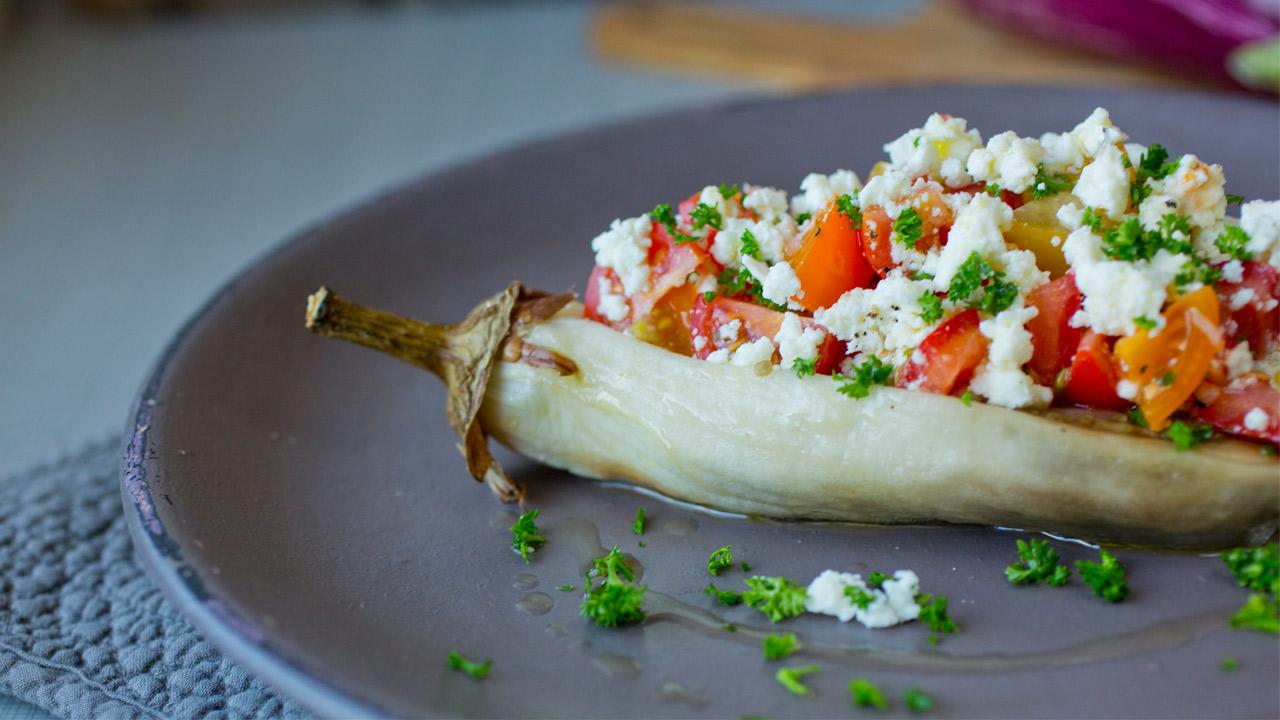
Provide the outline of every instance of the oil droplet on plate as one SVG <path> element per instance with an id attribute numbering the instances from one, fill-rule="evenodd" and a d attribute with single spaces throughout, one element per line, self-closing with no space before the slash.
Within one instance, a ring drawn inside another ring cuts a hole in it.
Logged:
<path id="1" fill-rule="evenodd" d="M 673 682 L 665 682 L 661 687 L 658 694 L 659 699 L 665 702 L 682 702 L 687 704 L 694 708 L 703 708 L 709 701 L 704 697 L 692 692 L 680 684 Z"/>
<path id="2" fill-rule="evenodd" d="M 512 584 L 513 588 L 521 590 L 530 590 L 536 588 L 539 583 L 537 576 L 527 573 L 523 573 L 516 576 Z"/>
<path id="3" fill-rule="evenodd" d="M 640 675 L 641 669 L 637 662 L 632 658 L 625 656 L 609 654 L 592 657 L 592 664 L 610 678 L 634 678 Z"/>
<path id="4" fill-rule="evenodd" d="M 699 525 L 697 520 L 686 518 L 674 518 L 666 521 L 660 526 L 660 530 L 667 534 L 677 536 L 685 536 L 690 535 L 696 532 Z"/>
<path id="5" fill-rule="evenodd" d="M 553 607 L 554 603 L 553 599 L 545 593 L 539 592 L 530 592 L 522 596 L 514 605 L 522 611 L 534 615 L 542 615 L 547 613 Z"/>

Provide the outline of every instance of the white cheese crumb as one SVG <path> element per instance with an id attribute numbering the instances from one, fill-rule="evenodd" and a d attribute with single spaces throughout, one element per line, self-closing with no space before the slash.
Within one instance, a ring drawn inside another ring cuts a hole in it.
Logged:
<path id="1" fill-rule="evenodd" d="M 1030 332 L 1025 329 L 1025 324 L 1039 313 L 1035 307 L 1021 307 L 1016 305 L 979 324 L 980 332 L 991 340 L 987 359 L 977 371 L 970 387 L 973 392 L 986 398 L 988 403 L 1010 408 L 1035 407 L 1046 407 L 1052 399 L 1052 390 L 1037 384 L 1020 368 L 1031 358 L 1033 351 Z"/>
<path id="2" fill-rule="evenodd" d="M 1270 419 L 1266 411 L 1258 407 L 1254 407 L 1245 415 L 1243 423 L 1245 427 L 1250 430 L 1257 432 L 1265 431 L 1270 423 Z"/>
<path id="3" fill-rule="evenodd" d="M 868 208 L 872 206 L 882 206 L 890 218 L 896 218 L 903 208 L 899 201 L 906 193 L 911 183 L 911 178 L 906 174 L 898 170 L 890 168 L 880 175 L 870 179 L 859 195 L 859 203 L 861 208 Z"/>
<path id="4" fill-rule="evenodd" d="M 1010 131 L 996 135 L 989 140 L 986 147 L 975 149 L 967 160 L 966 169 L 975 180 L 998 184 L 1001 188 L 1020 193 L 1028 189 L 1036 176 L 1038 167 L 1045 152 L 1037 140 L 1029 138 L 1021 138 L 1015 133 Z"/>
<path id="5" fill-rule="evenodd" d="M 1260 260 L 1268 258 L 1271 265 L 1280 270 L 1280 201 L 1269 201 L 1253 200 L 1242 205 L 1240 226 L 1250 237 L 1245 249 L 1254 254 Z"/>
<path id="6" fill-rule="evenodd" d="M 1057 211 L 1056 214 L 1057 221 L 1070 230 L 1077 229 L 1083 225 L 1083 216 L 1084 208 L 1073 201 L 1065 202 Z"/>
<path id="7" fill-rule="evenodd" d="M 771 220 L 775 217 L 786 214 L 788 210 L 788 200 L 786 192 L 777 188 L 749 186 L 743 200 L 743 205 L 746 209 L 754 211 L 761 219 Z"/>
<path id="8" fill-rule="evenodd" d="M 810 213 L 815 215 L 825 208 L 836 196 L 858 192 L 862 187 L 862 183 L 856 174 L 849 170 L 840 169 L 828 176 L 820 173 L 810 173 L 801 182 L 801 193 L 791 198 L 791 209 L 794 214 Z"/>
<path id="9" fill-rule="evenodd" d="M 999 199 L 981 193 L 974 196 L 967 205 L 960 210 L 950 231 L 947 245 L 941 250 L 935 273 L 937 287 L 944 288 L 949 285 L 959 267 L 974 251 L 989 262 L 1004 254 L 1006 247 L 1002 233 L 1012 225 L 1012 210 Z"/>
<path id="10" fill-rule="evenodd" d="M 1122 379 L 1117 382 L 1116 388 L 1116 392 L 1119 397 L 1126 400 L 1132 400 L 1137 397 L 1138 386 L 1134 382 Z"/>
<path id="11" fill-rule="evenodd" d="M 908 279 L 900 270 L 895 269 L 874 288 L 859 288 L 848 291 L 829 307 L 820 309 L 814 313 L 814 320 L 839 339 L 847 342 L 851 354 L 862 353 L 898 362 L 906 352 L 918 345 L 935 325 L 926 324 L 921 315 L 920 297 L 934 288 L 928 282 Z"/>
<path id="12" fill-rule="evenodd" d="M 647 264 L 648 250 L 650 246 L 651 220 L 646 214 L 638 217 L 626 219 L 615 219 L 608 230 L 595 237 L 591 243 L 595 256 L 596 265 L 612 269 L 621 282 L 625 293 L 630 296 L 638 291 L 649 289 L 650 270 Z"/>
<path id="13" fill-rule="evenodd" d="M 1129 174 L 1122 161 L 1122 154 L 1116 147 L 1108 145 L 1095 160 L 1084 167 L 1072 192 L 1078 198 L 1087 206 L 1104 210 L 1110 217 L 1118 218 L 1125 212 L 1129 201 L 1130 189 Z"/>
<path id="14" fill-rule="evenodd" d="M 803 297 L 800 282 L 791 265 L 785 260 L 770 267 L 762 280 L 761 290 L 763 298 L 780 305 L 786 305 L 791 297 Z"/>
<path id="15" fill-rule="evenodd" d="M 1252 301 L 1256 296 L 1256 292 L 1251 288 L 1242 288 L 1231 295 L 1229 302 L 1229 306 L 1232 311 L 1239 310 Z"/>
<path id="16" fill-rule="evenodd" d="M 1070 131 L 1062 134 L 1047 133 L 1041 136 L 1040 141 L 1045 150 L 1044 163 L 1049 171 L 1057 173 L 1073 173 L 1083 167 L 1087 159 L 1097 156 L 1105 146 L 1126 140 L 1128 136 L 1113 125 L 1108 112 L 1102 108 L 1096 108 L 1091 115 Z"/>
<path id="17" fill-rule="evenodd" d="M 1178 212 L 1188 218 L 1193 228 L 1207 231 L 1197 244 L 1197 249 L 1213 258 L 1219 258 L 1220 254 L 1212 243 L 1224 218 L 1227 205 L 1225 194 L 1225 179 L 1221 165 L 1209 165 L 1199 160 L 1195 155 L 1187 154 L 1179 159 L 1176 169 L 1164 179 L 1146 183 L 1154 190 L 1153 194 L 1167 195 L 1178 203 Z"/>
<path id="18" fill-rule="evenodd" d="M 1240 283 L 1243 279 L 1243 263 L 1238 260 L 1231 260 L 1221 267 L 1222 278 L 1227 282 L 1232 283 Z"/>
<path id="19" fill-rule="evenodd" d="M 1135 332 L 1134 318 L 1142 317 L 1157 320 L 1166 298 L 1167 289 L 1185 262 L 1185 257 L 1160 250 L 1151 261 L 1111 261 L 1101 253 L 1101 240 L 1086 226 L 1071 232 L 1063 246 L 1064 254 L 1074 271 L 1077 285 L 1084 297 L 1083 308 L 1071 320 L 1073 327 L 1087 326 L 1105 335 L 1125 336 Z"/>
<path id="20" fill-rule="evenodd" d="M 781 367 L 791 368 L 795 360 L 808 361 L 817 358 L 818 348 L 827 335 L 822 329 L 815 327 L 804 327 L 798 315 L 792 312 L 787 312 L 775 337 L 781 357 Z"/>
<path id="21" fill-rule="evenodd" d="M 827 569 L 811 582 L 806 591 L 807 596 L 805 606 L 807 611 L 836 617 L 844 623 L 855 618 L 868 628 L 884 628 L 919 618 L 920 607 L 916 601 L 919 582 L 915 573 L 908 570 L 899 570 L 883 582 L 881 589 L 869 588 L 859 574 L 842 573 Z M 867 608 L 857 608 L 845 593 L 845 588 L 858 587 L 873 597 Z"/>
<path id="22" fill-rule="evenodd" d="M 775 348 L 771 339 L 767 337 L 761 337 L 753 341 L 742 345 L 732 353 L 731 363 L 736 366 L 743 367 L 756 367 L 765 364 L 771 364 Z"/>
<path id="23" fill-rule="evenodd" d="M 693 337 L 692 344 L 695 350 L 700 352 L 703 348 L 704 349 L 708 341 L 706 337 L 699 335 Z"/>
<path id="24" fill-rule="evenodd" d="M 720 348 L 710 353 L 706 358 L 707 362 L 722 364 L 727 363 L 730 357 L 730 350 L 727 348 Z"/>
<path id="25" fill-rule="evenodd" d="M 735 318 L 729 322 L 719 326 L 716 330 L 715 339 L 717 345 L 722 347 L 731 344 L 736 341 L 742 328 L 742 324 L 741 320 Z"/>
<path id="26" fill-rule="evenodd" d="M 976 129 L 968 129 L 966 119 L 933 113 L 926 121 L 923 127 L 911 130 L 884 146 L 884 150 L 889 154 L 891 167 L 914 177 L 926 175 L 956 188 L 971 184 L 974 179 L 966 172 L 965 164 L 971 153 L 982 145 L 982 137 Z"/>
<path id="27" fill-rule="evenodd" d="M 614 292 L 612 284 L 607 277 L 602 276 L 597 278 L 598 300 L 597 309 L 609 322 L 619 322 L 626 318 L 630 311 L 626 297 L 621 294 Z"/>
<path id="28" fill-rule="evenodd" d="M 1252 370 L 1253 366 L 1253 358 L 1247 341 L 1244 341 L 1231 348 L 1226 355 L 1225 362 L 1229 380 L 1239 377 Z"/>

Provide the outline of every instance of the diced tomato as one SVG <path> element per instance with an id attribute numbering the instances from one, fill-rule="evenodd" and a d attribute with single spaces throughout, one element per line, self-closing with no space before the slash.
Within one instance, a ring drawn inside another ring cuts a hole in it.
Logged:
<path id="1" fill-rule="evenodd" d="M 1198 408 L 1194 411 L 1195 416 L 1226 433 L 1280 444 L 1280 393 L 1265 379 L 1254 376 L 1237 385 L 1229 385 L 1217 394 L 1213 402 L 1206 407 Z M 1267 425 L 1258 431 L 1245 426 L 1244 419 L 1256 407 L 1267 414 Z"/>
<path id="2" fill-rule="evenodd" d="M 892 221 L 881 206 L 876 205 L 863 209 L 862 215 L 861 236 L 865 255 L 869 264 L 878 275 L 885 276 L 894 264 L 891 249 L 891 235 Z"/>
<path id="3" fill-rule="evenodd" d="M 584 294 L 584 317 L 619 330 L 625 329 L 629 323 L 630 315 L 617 322 L 611 322 L 599 312 L 600 289 L 601 280 L 611 287 L 614 293 L 621 293 L 622 287 L 615 273 L 610 269 L 595 265 L 588 279 Z"/>
<path id="4" fill-rule="evenodd" d="M 1028 303 L 1038 309 L 1038 314 L 1028 322 L 1027 327 L 1032 336 L 1033 354 L 1028 366 L 1030 373 L 1040 384 L 1052 386 L 1061 371 L 1071 366 L 1077 349 L 1081 344 L 1082 329 L 1071 326 L 1071 319 L 1081 307 L 1083 298 L 1075 283 L 1073 274 L 1068 274 L 1060 278 L 1042 285 L 1031 291 L 1028 296 Z"/>
<path id="5" fill-rule="evenodd" d="M 979 330 L 980 317 L 977 310 L 968 309 L 945 321 L 931 332 L 914 351 L 912 358 L 902 367 L 897 379 L 897 385 L 941 394 L 955 394 L 966 388 L 976 369 L 986 357 L 989 341 Z"/>
<path id="6" fill-rule="evenodd" d="M 1026 200 L 1022 194 L 1012 192 L 1012 191 L 1001 189 L 999 194 L 1002 201 L 1012 209 L 1016 209 L 1026 203 Z M 987 186 L 987 182 L 978 182 L 958 189 L 956 192 L 967 192 L 972 194 L 985 193 Z"/>
<path id="7" fill-rule="evenodd" d="M 954 215 L 938 187 L 930 185 L 919 191 L 908 202 L 921 218 L 921 236 L 914 247 L 922 253 L 934 247 L 946 244 L 951 226 L 954 221 Z M 866 257 L 870 265 L 879 276 L 884 276 L 896 264 L 892 257 L 892 231 L 894 223 L 882 206 L 870 205 L 862 210 L 861 236 Z"/>
<path id="8" fill-rule="evenodd" d="M 854 227 L 850 219 L 840 211 L 833 200 L 817 217 L 811 228 L 805 235 L 799 250 L 789 260 L 800 282 L 802 294 L 797 301 L 811 311 L 832 305 L 849 289 L 869 286 L 873 275 L 863 251 L 860 229 Z"/>
<path id="9" fill-rule="evenodd" d="M 702 267 L 709 270 L 710 262 L 707 252 L 693 243 L 670 246 L 670 250 L 654 255 L 651 251 L 651 272 L 649 289 L 635 293 L 631 300 L 633 311 L 633 319 L 639 319 L 647 315 L 658 301 L 674 288 L 686 285 L 690 274 Z"/>
<path id="10" fill-rule="evenodd" d="M 1105 336 L 1089 330 L 1079 343 L 1071 361 L 1068 379 L 1061 395 L 1066 400 L 1086 407 L 1108 410 L 1125 411 L 1131 404 L 1119 396 L 1116 389 L 1119 377 Z"/>
<path id="11" fill-rule="evenodd" d="M 1122 364 L 1120 369 L 1123 377 L 1138 386 L 1136 402 L 1151 428 L 1158 431 L 1168 426 L 1170 417 L 1188 400 L 1204 380 L 1217 353 L 1224 346 L 1219 320 L 1219 304 L 1212 288 L 1204 287 L 1179 298 L 1163 314 L 1165 326 L 1154 336 L 1144 329 L 1115 343 L 1114 355 Z"/>
<path id="12" fill-rule="evenodd" d="M 717 296 L 710 303 L 698 295 L 689 316 L 689 322 L 693 338 L 704 338 L 701 349 L 694 349 L 694 356 L 704 359 L 717 349 L 716 338 L 719 328 L 736 320 L 741 322 L 740 342 L 750 342 L 762 337 L 775 338 L 781 327 L 785 314 L 748 302 Z M 828 333 L 819 347 L 815 365 L 816 374 L 830 375 L 844 358 L 847 350 L 844 343 Z M 800 321 L 804 328 L 817 327 L 812 318 L 801 316 Z"/>
<path id="13" fill-rule="evenodd" d="M 1220 301 L 1227 309 L 1233 305 L 1232 299 L 1237 293 L 1247 290 L 1252 292 L 1252 297 L 1239 308 L 1230 312 L 1226 325 L 1228 330 L 1228 345 L 1233 346 L 1243 341 L 1248 341 L 1250 350 L 1256 358 L 1260 358 L 1277 345 L 1280 338 L 1280 273 L 1266 262 L 1245 261 L 1242 280 L 1238 283 L 1219 282 L 1216 287 Z M 1269 308 L 1272 300 L 1277 302 Z"/>

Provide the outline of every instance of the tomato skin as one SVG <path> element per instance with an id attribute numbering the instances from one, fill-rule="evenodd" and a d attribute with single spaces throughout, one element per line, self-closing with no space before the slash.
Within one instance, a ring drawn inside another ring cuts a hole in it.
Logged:
<path id="1" fill-rule="evenodd" d="M 883 277 L 894 265 L 891 249 L 891 233 L 892 221 L 881 206 L 875 205 L 863 210 L 861 229 L 864 253 L 869 264 L 876 273 Z"/>
<path id="2" fill-rule="evenodd" d="M 1131 403 L 1118 396 L 1116 389 L 1119 377 L 1105 336 L 1090 331 L 1085 334 L 1073 356 L 1067 382 L 1061 394 L 1064 399 L 1082 406 L 1099 409 L 1121 411 L 1127 410 Z"/>
<path id="3" fill-rule="evenodd" d="M 967 387 L 976 369 L 986 357 L 989 341 L 979 330 L 980 317 L 976 309 L 968 309 L 945 321 L 931 332 L 914 351 L 910 360 L 902 366 L 897 379 L 897 386 L 942 394 L 956 394 Z"/>
<path id="4" fill-rule="evenodd" d="M 1081 342 L 1082 329 L 1071 326 L 1070 320 L 1081 308 L 1083 298 L 1075 283 L 1073 273 L 1037 287 L 1028 294 L 1028 304 L 1038 309 L 1038 314 L 1028 322 L 1026 327 L 1032 336 L 1033 354 L 1028 364 L 1028 369 L 1037 382 L 1043 385 L 1053 386 L 1061 371 L 1071 366 Z"/>
<path id="5" fill-rule="evenodd" d="M 1255 376 L 1244 381 L 1231 384 L 1224 388 L 1208 406 L 1195 408 L 1194 415 L 1199 419 L 1212 425 L 1217 429 L 1228 434 L 1280 444 L 1280 392 L 1265 379 Z M 1244 418 L 1253 408 L 1261 408 L 1268 416 L 1268 425 L 1259 431 L 1245 427 Z"/>
<path id="6" fill-rule="evenodd" d="M 588 279 L 587 286 L 584 291 L 584 318 L 600 323 L 618 330 L 623 330 L 629 325 L 630 315 L 619 322 L 611 322 L 600 313 L 598 308 L 600 295 L 599 285 L 601 278 L 613 287 L 614 292 L 621 292 L 621 284 L 612 270 L 599 266 L 594 266 Z"/>
<path id="7" fill-rule="evenodd" d="M 785 314 L 747 302 L 718 296 L 709 302 L 699 295 L 688 316 L 692 337 L 706 338 L 702 348 L 694 350 L 693 356 L 704 359 L 717 349 L 714 340 L 718 328 L 736 319 L 741 321 L 746 341 L 752 341 L 761 337 L 775 338 L 781 327 Z M 829 375 L 837 368 L 847 354 L 846 345 L 824 330 L 826 336 L 819 346 L 815 366 L 816 374 Z M 811 318 L 801 316 L 800 321 L 803 328 L 819 327 Z"/>
<path id="8" fill-rule="evenodd" d="M 1227 326 L 1234 329 L 1229 334 L 1229 346 L 1248 340 L 1250 350 L 1255 358 L 1262 358 L 1271 349 L 1280 343 L 1280 272 L 1268 264 L 1255 261 L 1246 261 L 1240 283 L 1219 282 L 1216 287 L 1219 299 L 1224 308 L 1230 308 L 1232 298 L 1236 293 L 1247 289 L 1253 291 L 1253 298 L 1238 309 L 1229 312 Z M 1277 306 L 1266 309 L 1269 300 L 1277 300 Z"/>
<path id="9" fill-rule="evenodd" d="M 834 304 L 849 289 L 869 286 L 873 275 L 863 252 L 861 232 L 832 201 L 817 217 L 805 235 L 800 247 L 789 260 L 801 285 L 802 293 L 797 299 L 800 304 L 811 311 Z"/>

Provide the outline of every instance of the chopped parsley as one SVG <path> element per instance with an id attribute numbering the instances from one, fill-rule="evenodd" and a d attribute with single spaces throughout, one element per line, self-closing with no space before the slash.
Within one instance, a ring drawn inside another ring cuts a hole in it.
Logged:
<path id="1" fill-rule="evenodd" d="M 732 633 L 737 633 L 737 626 L 732 623 L 726 623 L 721 627 L 725 632 Z"/>
<path id="2" fill-rule="evenodd" d="M 909 711 L 916 713 L 923 713 L 931 711 L 935 705 L 933 698 L 917 688 L 913 687 L 904 692 L 903 701 Z"/>
<path id="3" fill-rule="evenodd" d="M 739 269 L 724 268 L 717 278 L 719 286 L 723 288 L 727 296 L 746 294 L 752 297 L 756 303 L 773 310 L 781 312 L 786 310 L 786 306 L 770 301 L 764 297 L 761 283 L 756 281 L 749 272 Z"/>
<path id="4" fill-rule="evenodd" d="M 1190 284 L 1198 282 L 1204 285 L 1212 285 L 1221 279 L 1221 271 L 1216 267 L 1197 257 L 1189 257 L 1174 279 L 1175 285 L 1180 289 Z"/>
<path id="5" fill-rule="evenodd" d="M 775 675 L 776 681 L 793 694 L 799 696 L 813 696 L 813 691 L 802 682 L 800 677 L 821 671 L 820 665 L 812 664 L 804 666 L 780 668 Z"/>
<path id="6" fill-rule="evenodd" d="M 1137 218 L 1131 217 L 1124 222 L 1108 231 L 1103 237 L 1102 252 L 1110 258 L 1127 261 L 1140 260 L 1150 260 L 1161 247 L 1159 234 L 1152 232 L 1144 232 Z"/>
<path id="7" fill-rule="evenodd" d="M 746 562 L 744 561 L 740 563 L 740 567 L 743 572 L 748 572 L 751 570 L 751 566 Z"/>
<path id="8" fill-rule="evenodd" d="M 835 202 L 839 211 L 847 217 L 855 228 L 860 226 L 862 222 L 862 214 L 856 200 L 856 192 L 852 194 L 843 194 L 836 197 Z"/>
<path id="9" fill-rule="evenodd" d="M 1230 656 L 1222 658 L 1219 666 L 1221 671 L 1226 672 L 1232 672 L 1238 669 L 1239 663 L 1237 659 Z"/>
<path id="10" fill-rule="evenodd" d="M 1190 450 L 1212 438 L 1214 434 L 1212 427 L 1206 424 L 1189 424 L 1179 420 L 1172 423 L 1166 432 L 1166 436 L 1171 440 L 1176 448 L 1180 451 Z M 1162 377 L 1161 382 L 1165 384 Z"/>
<path id="11" fill-rule="evenodd" d="M 966 389 L 964 393 L 959 398 L 962 403 L 966 406 L 971 406 L 974 397 L 974 393 L 970 390 Z"/>
<path id="12" fill-rule="evenodd" d="M 1101 249 L 1105 256 L 1121 261 L 1150 260 L 1162 249 L 1171 253 L 1184 255 L 1187 259 L 1175 278 L 1175 284 L 1180 288 L 1195 282 L 1212 284 L 1221 277 L 1220 271 L 1196 255 L 1190 240 L 1191 229 L 1187 218 L 1174 214 L 1167 214 L 1160 219 L 1155 230 L 1145 231 L 1137 218 L 1132 217 L 1104 234 Z"/>
<path id="13" fill-rule="evenodd" d="M 996 183 L 987 183 L 983 188 L 987 195 L 994 197 L 999 197 L 1002 190 L 1000 186 Z"/>
<path id="14" fill-rule="evenodd" d="M 989 313 L 995 314 L 1009 307 L 1017 298 L 1018 290 L 1016 285 L 1004 279 L 1004 274 L 996 270 L 975 250 L 965 260 L 956 271 L 947 292 L 947 298 L 955 303 L 963 303 Z M 975 302 L 971 297 L 980 289 L 984 289 L 983 295 Z"/>
<path id="15" fill-rule="evenodd" d="M 750 229 L 744 229 L 741 235 L 741 239 L 740 254 L 751 257 L 757 260 L 761 260 L 759 244 L 756 238 Z"/>
<path id="16" fill-rule="evenodd" d="M 448 657 L 448 665 L 450 669 L 463 672 L 474 679 L 479 680 L 486 678 L 491 670 L 492 664 L 492 660 L 487 660 L 482 663 L 478 663 L 469 661 L 456 651 L 450 651 Z"/>
<path id="17" fill-rule="evenodd" d="M 702 295 L 704 302 L 709 303 L 715 299 L 716 295 L 716 291 L 705 291 Z"/>
<path id="18" fill-rule="evenodd" d="M 529 562 L 530 555 L 546 542 L 545 537 L 540 534 L 535 522 L 539 513 L 538 509 L 533 509 L 520 516 L 510 529 L 513 533 L 512 544 L 513 550 L 519 554 L 525 563 Z"/>
<path id="19" fill-rule="evenodd" d="M 639 507 L 636 512 L 632 527 L 634 535 L 643 536 L 645 531 L 646 523 L 646 515 L 644 507 Z"/>
<path id="20" fill-rule="evenodd" d="M 1222 554 L 1222 558 L 1240 586 L 1258 592 L 1276 592 L 1277 584 L 1280 580 L 1280 544 L 1271 544 L 1260 547 L 1232 549 Z"/>
<path id="21" fill-rule="evenodd" d="M 1229 621 L 1232 627 L 1272 633 L 1280 633 L 1280 607 L 1274 594 L 1251 593 L 1245 604 Z"/>
<path id="22" fill-rule="evenodd" d="M 914 247 L 921 238 L 923 231 L 922 220 L 916 208 L 908 207 L 902 210 L 891 226 L 894 238 L 901 244 L 908 247 Z"/>
<path id="23" fill-rule="evenodd" d="M 727 185 L 721 182 L 717 187 L 718 191 L 723 198 L 727 200 L 731 199 L 741 192 L 739 187 L 737 184 Z"/>
<path id="24" fill-rule="evenodd" d="M 588 579 L 595 577 L 601 581 L 598 585 L 590 586 L 580 608 L 580 614 L 603 627 L 615 627 L 642 622 L 647 617 L 642 607 L 646 587 L 633 585 L 634 572 L 627 564 L 616 544 L 609 553 L 593 561 L 593 567 L 587 572 Z"/>
<path id="25" fill-rule="evenodd" d="M 852 680 L 849 685 L 853 703 L 857 707 L 873 707 L 885 710 L 889 705 L 881 690 L 864 677 Z"/>
<path id="26" fill-rule="evenodd" d="M 1078 561 L 1075 564 L 1084 583 L 1091 587 L 1095 594 L 1113 603 L 1120 602 L 1127 597 L 1129 590 L 1126 579 L 1125 567 L 1115 557 L 1105 550 L 1100 550 L 1100 562 Z"/>
<path id="27" fill-rule="evenodd" d="M 556 586 L 556 590 L 564 592 L 569 592 L 573 591 L 577 589 L 577 585 L 567 584 Z"/>
<path id="28" fill-rule="evenodd" d="M 816 358 L 805 360 L 798 358 L 794 358 L 792 366 L 798 378 L 801 378 L 816 374 Z"/>
<path id="29" fill-rule="evenodd" d="M 766 615 L 773 623 L 800 615 L 804 610 L 804 604 L 807 596 L 805 588 L 797 586 L 792 580 L 781 577 L 755 576 L 745 581 L 749 588 L 742 596 L 743 601 L 751 607 Z"/>
<path id="30" fill-rule="evenodd" d="M 649 215 L 651 219 L 663 225 L 674 242 L 678 244 L 697 241 L 697 237 L 683 233 L 678 230 L 676 218 L 669 204 L 664 203 L 656 205 Z"/>
<path id="31" fill-rule="evenodd" d="M 878 385 L 892 385 L 893 366 L 883 362 L 878 357 L 870 356 L 861 364 L 855 367 L 852 376 L 848 376 L 838 373 L 833 373 L 832 378 L 842 384 L 837 388 L 838 392 L 851 398 L 860 399 L 869 396 L 871 387 Z"/>
<path id="32" fill-rule="evenodd" d="M 715 599 L 718 604 L 729 606 L 735 606 L 741 604 L 742 600 L 742 593 L 730 590 L 723 590 L 715 586 L 713 581 L 704 590 L 704 594 Z"/>
<path id="33" fill-rule="evenodd" d="M 919 299 L 921 310 L 920 316 L 926 324 L 932 324 L 938 322 L 944 315 L 941 300 L 931 291 L 925 291 Z"/>
<path id="34" fill-rule="evenodd" d="M 1127 413 L 1127 417 L 1129 422 L 1134 425 L 1141 428 L 1149 428 L 1149 424 L 1146 420 L 1140 408 L 1136 405 L 1130 407 Z"/>
<path id="35" fill-rule="evenodd" d="M 844 595 L 849 598 L 852 604 L 859 609 L 867 609 L 876 598 L 875 595 L 864 588 L 852 585 L 844 587 Z"/>
<path id="36" fill-rule="evenodd" d="M 812 216 L 812 212 L 803 212 L 795 216 L 795 220 L 798 225 L 804 223 L 809 220 Z"/>
<path id="37" fill-rule="evenodd" d="M 1011 584 L 1032 584 L 1040 582 L 1053 586 L 1061 586 L 1066 584 L 1070 576 L 1070 569 L 1060 562 L 1059 554 L 1045 541 L 1037 539 L 1026 541 L 1020 539 L 1016 541 L 1017 552 L 1021 562 L 1011 564 L 1006 567 L 1005 574 Z"/>
<path id="38" fill-rule="evenodd" d="M 1067 190 L 1071 185 L 1069 176 L 1048 172 L 1043 164 L 1039 164 L 1032 185 L 1032 199 L 1038 199 L 1051 196 Z"/>
<path id="39" fill-rule="evenodd" d="M 927 624 L 933 632 L 948 634 L 956 632 L 958 628 L 955 622 L 948 616 L 948 600 L 946 596 L 924 594 L 917 597 L 917 601 L 921 608 L 919 618 Z"/>
<path id="40" fill-rule="evenodd" d="M 1133 319 L 1134 325 L 1146 331 L 1150 331 L 1155 329 L 1157 325 L 1156 321 L 1145 316 L 1141 316 Z"/>
<path id="41" fill-rule="evenodd" d="M 1172 385 L 1176 379 L 1176 374 L 1171 371 L 1166 373 L 1157 380 L 1161 385 L 1166 387 Z"/>
<path id="42" fill-rule="evenodd" d="M 1214 242 L 1217 248 L 1225 254 L 1237 260 L 1247 261 L 1252 259 L 1252 254 L 1246 248 L 1250 238 L 1247 232 L 1235 225 L 1228 225 L 1224 231 Z"/>
<path id="43" fill-rule="evenodd" d="M 1089 227 L 1095 231 L 1100 231 L 1103 223 L 1104 212 L 1090 207 L 1086 207 L 1083 212 L 1081 218 L 1082 225 Z"/>
<path id="44" fill-rule="evenodd" d="M 1244 203 L 1246 199 L 1245 196 L 1237 194 L 1227 193 L 1226 198 L 1228 205 L 1238 205 Z"/>
<path id="45" fill-rule="evenodd" d="M 1130 186 L 1130 199 L 1135 208 L 1154 191 L 1147 184 L 1147 179 L 1162 179 L 1173 173 L 1177 167 L 1180 161 L 1168 161 L 1169 154 L 1159 143 L 1153 143 L 1143 154 L 1135 171 L 1135 179 Z"/>
<path id="46" fill-rule="evenodd" d="M 799 649 L 800 645 L 796 636 L 792 633 L 767 635 L 763 640 L 762 650 L 765 660 L 778 660 L 785 659 Z"/>
<path id="47" fill-rule="evenodd" d="M 723 220 L 721 212 L 714 206 L 699 202 L 690 213 L 690 218 L 694 230 L 699 230 L 708 226 L 718 230 L 722 228 Z"/>
<path id="48" fill-rule="evenodd" d="M 734 564 L 734 560 L 730 546 L 724 546 L 712 552 L 707 561 L 707 570 L 711 575 L 716 576 L 722 571 L 730 567 Z"/>
<path id="49" fill-rule="evenodd" d="M 866 582 L 868 586 L 877 589 L 881 589 L 884 581 L 888 578 L 881 571 L 872 571 L 868 576 L 868 578 Z"/>

